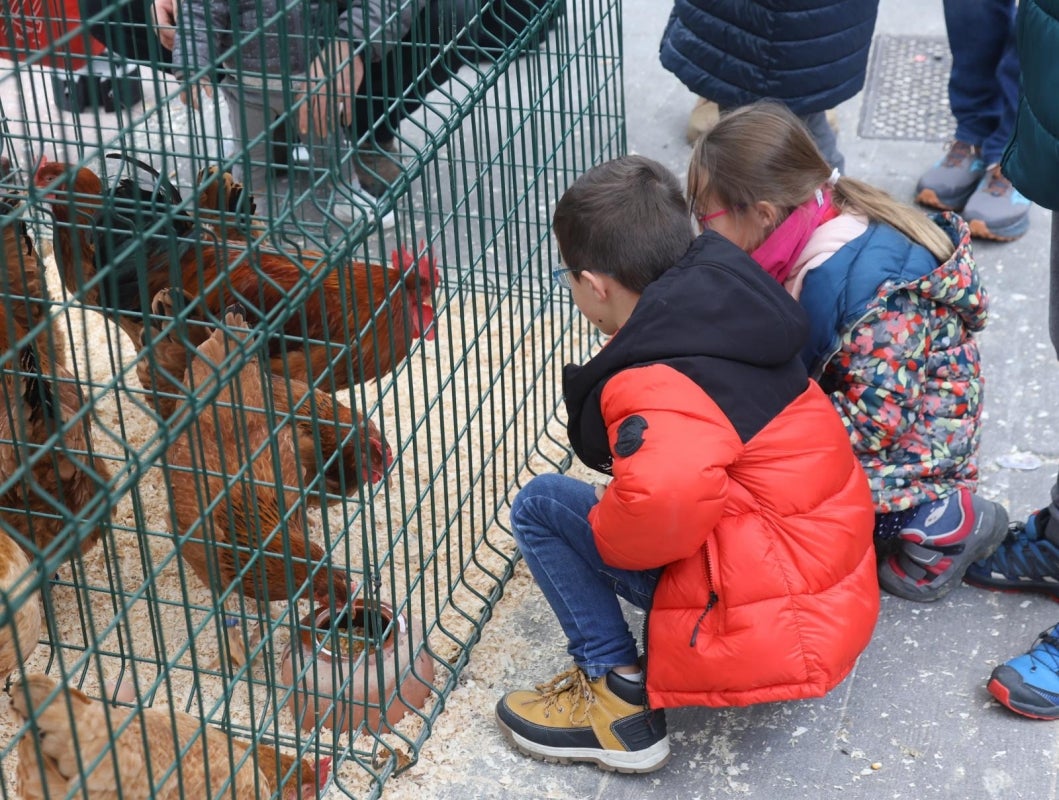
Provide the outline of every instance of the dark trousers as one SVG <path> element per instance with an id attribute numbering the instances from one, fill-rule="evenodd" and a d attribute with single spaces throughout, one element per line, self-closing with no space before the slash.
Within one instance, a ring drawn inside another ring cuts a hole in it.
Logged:
<path id="1" fill-rule="evenodd" d="M 390 144 L 395 138 L 400 122 L 420 108 L 426 94 L 439 86 L 444 86 L 460 66 L 461 61 L 456 49 L 451 46 L 474 12 L 476 3 L 471 0 L 440 0 L 431 3 L 413 20 L 411 29 L 397 46 L 387 48 L 383 58 L 366 66 L 364 82 L 354 104 L 351 138 L 356 142 L 366 140 L 382 146 Z"/>
<path id="2" fill-rule="evenodd" d="M 133 0 L 108 13 L 104 19 L 93 22 L 93 18 L 115 5 L 109 0 L 78 0 L 81 19 L 88 24 L 91 35 L 105 45 L 110 52 L 132 61 L 148 63 L 166 71 L 171 69 L 172 52 L 163 47 L 153 31 L 153 20 L 151 14 L 152 0 Z"/>

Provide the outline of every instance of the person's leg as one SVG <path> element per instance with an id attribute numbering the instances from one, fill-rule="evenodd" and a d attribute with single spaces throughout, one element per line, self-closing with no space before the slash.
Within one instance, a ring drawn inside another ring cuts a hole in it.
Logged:
<path id="1" fill-rule="evenodd" d="M 1059 213 L 1052 211 L 1051 217 L 1050 260 L 1049 283 L 1049 307 L 1048 314 L 1050 339 L 1059 359 Z M 1057 529 L 1045 531 L 1053 535 L 1055 540 L 1059 543 L 1059 475 L 1051 489 L 1051 504 L 1049 508 L 1049 518 L 1047 527 Z"/>
<path id="2" fill-rule="evenodd" d="M 1040 591 L 1059 599 L 1059 475 L 1050 491 L 1051 503 L 1043 510 L 1030 515 L 1026 523 L 1013 531 L 994 557 L 976 564 L 968 576 L 969 582 L 989 588 Z M 1041 633 L 1029 651 L 996 667 L 989 678 L 988 690 L 1002 705 L 1022 715 L 1037 719 L 1051 720 L 1059 718 L 1059 625 Z M 1051 222 L 1049 312 L 1049 336 L 1059 359 L 1059 214 L 1053 212 Z"/>
<path id="3" fill-rule="evenodd" d="M 822 155 L 833 168 L 837 168 L 844 175 L 844 157 L 838 149 L 836 132 L 828 121 L 826 112 L 815 112 L 801 116 L 802 121 L 806 125 Z"/>
<path id="4" fill-rule="evenodd" d="M 250 193 L 256 206 L 255 215 L 283 221 L 275 232 L 281 239 L 276 245 L 292 242 L 300 245 L 308 241 L 310 232 L 307 226 L 298 223 L 309 223 L 314 234 L 319 235 L 321 223 L 327 219 L 335 202 L 332 181 L 316 180 L 327 169 L 326 148 L 318 141 L 312 145 L 310 157 L 314 163 L 304 168 L 290 169 L 285 156 L 281 162 L 275 158 L 287 148 L 277 148 L 277 140 L 289 145 L 286 122 L 278 121 L 284 114 L 270 102 L 272 96 L 226 82 L 220 85 L 228 107 L 233 136 L 243 149 L 237 156 L 234 175 Z"/>
<path id="5" fill-rule="evenodd" d="M 354 121 L 350 133 L 357 152 L 357 174 L 364 189 L 376 196 L 381 195 L 402 173 L 396 140 L 399 123 L 422 105 L 425 95 L 438 86 L 444 85 L 460 66 L 462 60 L 453 39 L 466 27 L 473 10 L 466 0 L 444 0 L 431 4 L 413 19 L 411 28 L 400 45 L 389 50 L 383 60 L 370 66 L 364 85 L 366 90 L 354 101 Z M 382 95 L 379 88 L 392 87 L 392 95 Z"/>
<path id="6" fill-rule="evenodd" d="M 1013 0 L 944 0 L 944 14 L 952 61 L 949 83 L 950 108 L 957 122 L 956 139 L 983 148 L 988 138 L 1001 126 L 1013 124 L 1014 116 L 1004 119 L 1013 88 L 1017 99 L 1017 59 L 1014 55 L 1014 24 L 1015 4 Z M 985 152 L 987 165 L 997 161 L 1007 138 L 1006 133 L 991 161 Z M 1015 85 L 1008 83 L 1013 76 Z"/>
<path id="7" fill-rule="evenodd" d="M 265 131 L 273 117 L 272 109 L 266 106 L 265 98 L 262 92 L 249 90 L 226 81 L 220 87 L 227 104 L 232 131 L 236 141 L 243 148 L 233 170 L 235 178 L 241 181 L 254 198 L 258 214 L 274 218 L 283 206 L 290 203 L 290 189 L 284 181 L 282 185 L 272 181 L 274 146 L 273 137 Z"/>
<path id="8" fill-rule="evenodd" d="M 1017 51 L 1014 19 L 1015 7 L 1012 3 L 1010 25 L 1007 38 L 995 73 L 997 90 L 998 117 L 996 126 L 983 143 L 982 149 L 983 158 L 989 165 L 999 163 L 1014 129 L 1020 90 L 1020 69 Z"/>
<path id="9" fill-rule="evenodd" d="M 589 511 L 597 502 L 593 486 L 566 476 L 549 474 L 535 477 L 517 495 L 511 511 L 511 523 L 514 537 L 530 570 L 568 638 L 568 651 L 576 664 L 591 678 L 598 678 L 614 667 L 637 664 L 637 646 L 618 601 L 619 596 L 640 608 L 649 608 L 660 570 L 630 571 L 606 566 L 599 555 L 587 517 Z"/>
<path id="10" fill-rule="evenodd" d="M 414 18 L 411 28 L 399 47 L 392 50 L 392 57 L 383 61 L 390 84 L 398 88 L 401 101 L 385 111 L 386 125 L 376 125 L 375 138 L 381 145 L 393 140 L 401 121 L 422 106 L 425 95 L 439 86 L 444 86 L 462 63 L 453 39 L 465 25 L 470 13 L 463 0 L 443 0 L 431 4 Z"/>
<path id="11" fill-rule="evenodd" d="M 1059 600 L 1059 474 L 1050 489 L 1050 503 L 1029 515 L 1026 521 L 1014 524 L 1006 539 L 993 555 L 975 563 L 966 572 L 965 581 L 978 587 L 1008 591 L 1028 591 L 1042 593 Z M 1059 214 L 1052 212 L 1051 219 L 1049 300 L 1048 319 L 1050 339 L 1059 359 Z"/>
<path id="12" fill-rule="evenodd" d="M 109 0 L 79 0 L 79 17 L 88 24 L 90 34 L 104 45 L 112 53 L 129 60 L 147 63 L 168 71 L 171 63 L 171 51 L 163 47 L 154 33 L 151 11 L 152 0 L 131 0 L 127 4 L 114 3 Z"/>
<path id="13" fill-rule="evenodd" d="M 1014 121 L 1014 92 L 1017 97 L 1017 61 L 1014 56 L 1014 0 L 943 0 L 949 46 L 952 57 L 948 88 L 950 108 L 956 120 L 955 139 L 943 157 L 919 178 L 916 190 L 916 202 L 933 208 L 963 212 L 987 178 L 986 168 L 999 159 Z M 998 202 L 992 198 L 999 189 L 993 185 L 971 210 L 980 220 L 978 226 L 980 236 L 998 231 L 1004 236 L 1019 235 L 1021 206 L 1015 205 L 1013 219 L 1009 192 Z"/>
<path id="14" fill-rule="evenodd" d="M 1016 48 L 1014 0 L 947 0 L 945 4 L 946 21 L 953 58 L 949 89 L 951 109 L 957 120 L 957 145 L 974 147 L 983 171 L 960 210 L 974 237 L 1009 242 L 1023 235 L 1028 228 L 1030 204 L 1000 172 L 999 162 L 1013 130 L 1017 108 L 1019 69 Z"/>
<path id="15" fill-rule="evenodd" d="M 1051 342 L 1059 359 L 1059 213 L 1052 211 L 1051 216 L 1050 266 L 1049 301 L 1049 331 Z"/>
<path id="16" fill-rule="evenodd" d="M 664 713 L 648 706 L 643 675 L 620 675 L 617 668 L 637 666 L 637 647 L 617 599 L 621 596 L 643 609 L 650 606 L 661 570 L 627 571 L 606 566 L 598 554 L 587 515 L 597 501 L 594 486 L 562 475 L 540 475 L 528 483 L 517 496 L 511 511 L 511 528 L 528 566 L 564 630 L 576 666 L 532 690 L 518 690 L 505 694 L 496 705 L 496 718 L 501 732 L 518 750 L 532 757 L 555 762 L 587 761 L 622 772 L 652 772 L 667 762 L 670 753 Z"/>

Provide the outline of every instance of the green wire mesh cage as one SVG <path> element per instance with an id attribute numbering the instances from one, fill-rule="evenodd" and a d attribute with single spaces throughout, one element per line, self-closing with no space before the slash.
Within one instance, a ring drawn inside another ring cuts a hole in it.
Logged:
<path id="1" fill-rule="evenodd" d="M 509 499 L 530 473 L 570 466 L 558 412 L 560 367 L 584 358 L 594 338 L 550 275 L 557 256 L 549 231 L 550 212 L 565 186 L 588 167 L 625 151 L 618 0 L 377 0 L 370 2 L 180 0 L 182 20 L 152 19 L 146 1 L 13 0 L 0 6 L 0 173 L 1 289 L 0 546 L 0 797 L 377 797 L 392 776 L 417 759 L 518 559 L 505 523 Z"/>

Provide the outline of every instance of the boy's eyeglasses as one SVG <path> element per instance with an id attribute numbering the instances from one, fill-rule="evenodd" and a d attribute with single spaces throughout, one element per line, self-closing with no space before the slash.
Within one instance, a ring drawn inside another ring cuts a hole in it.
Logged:
<path id="1" fill-rule="evenodd" d="M 560 267 L 552 271 L 553 280 L 560 286 L 567 289 L 571 289 L 572 287 L 570 275 L 574 270 L 571 268 Z"/>

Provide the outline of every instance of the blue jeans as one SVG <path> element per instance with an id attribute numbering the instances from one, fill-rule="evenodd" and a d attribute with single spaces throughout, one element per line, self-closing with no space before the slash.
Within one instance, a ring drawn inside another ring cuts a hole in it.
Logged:
<path id="1" fill-rule="evenodd" d="M 983 160 L 989 165 L 998 163 L 1014 127 L 1019 93 L 1019 66 L 1014 25 L 1016 6 L 1014 0 L 944 0 L 944 12 L 949 46 L 953 57 L 949 83 L 950 108 L 957 122 L 956 139 L 981 147 Z"/>
<path id="2" fill-rule="evenodd" d="M 662 572 L 661 568 L 639 571 L 618 569 L 605 565 L 597 549 L 586 515 L 597 502 L 594 486 L 564 475 L 547 474 L 534 477 L 518 494 L 513 502 L 510 517 L 514 537 L 530 570 L 568 639 L 568 651 L 575 663 L 591 678 L 598 678 L 614 667 L 637 664 L 637 644 L 622 611 L 619 597 L 646 611 L 650 608 L 655 588 Z"/>

